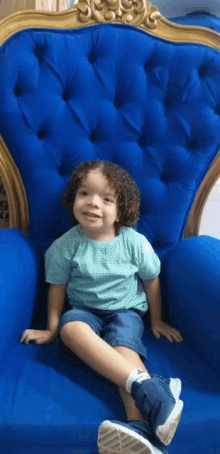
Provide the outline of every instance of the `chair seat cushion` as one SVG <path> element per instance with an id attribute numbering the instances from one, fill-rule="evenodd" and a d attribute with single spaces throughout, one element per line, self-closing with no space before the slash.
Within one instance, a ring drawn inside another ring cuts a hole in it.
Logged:
<path id="1" fill-rule="evenodd" d="M 117 414 L 124 419 L 123 406 L 120 400 L 117 389 L 114 385 L 97 374 L 85 365 L 64 357 L 57 349 L 55 344 L 41 346 L 20 344 L 15 346 L 8 356 L 3 372 L 0 377 L 0 407 L 1 417 L 0 440 L 13 442 L 17 447 L 14 451 L 9 450 L 6 443 L 4 454 L 23 452 L 25 444 L 29 445 L 28 454 L 39 453 L 39 446 L 43 445 L 40 452 L 44 454 L 77 452 L 85 447 L 85 451 L 79 451 L 88 454 L 90 446 L 96 447 L 96 436 L 98 426 L 105 417 L 111 418 Z"/>
<path id="2" fill-rule="evenodd" d="M 84 364 L 63 356 L 57 349 L 56 344 L 44 346 L 18 344 L 9 352 L 0 381 L 0 439 L 4 454 L 39 454 L 39 449 L 42 454 L 63 454 L 68 453 L 97 454 L 97 434 L 99 424 L 106 419 L 115 419 L 126 421 L 123 405 L 116 386 L 90 369 Z M 171 344 L 165 339 L 157 340 L 145 329 L 144 342 L 148 349 L 148 359 L 146 363 L 150 373 L 156 373 L 165 377 L 179 377 L 182 381 L 183 389 L 181 397 L 185 403 L 183 414 L 175 437 L 169 449 L 169 453 L 192 454 L 219 453 L 218 429 L 220 421 L 219 411 L 220 405 L 218 376 L 190 349 L 186 342 L 179 344 L 175 343 Z"/>
<path id="3" fill-rule="evenodd" d="M 201 357 L 197 354 L 196 349 L 192 350 L 192 346 L 187 343 L 187 340 L 181 343 L 170 343 L 167 339 L 163 338 L 156 340 L 146 329 L 143 340 L 148 350 L 148 358 L 146 362 L 146 366 L 150 373 L 155 373 L 164 377 L 177 377 L 181 379 L 182 383 L 182 392 L 180 397 L 184 403 L 184 407 L 180 423 L 172 443 L 168 448 L 169 454 L 220 454 L 220 446 L 218 432 L 220 425 L 220 396 L 219 377 Z"/>

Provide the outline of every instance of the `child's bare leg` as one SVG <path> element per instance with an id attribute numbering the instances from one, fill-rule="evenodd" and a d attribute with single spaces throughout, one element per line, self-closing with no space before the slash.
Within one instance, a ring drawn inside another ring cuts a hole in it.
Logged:
<path id="1" fill-rule="evenodd" d="M 138 409 L 135 404 L 135 402 L 133 398 L 124 388 L 118 387 L 119 393 L 123 402 L 128 421 L 135 420 L 141 420 L 145 421 L 145 419 L 142 414 Z M 135 369 L 137 368 L 142 370 L 147 371 L 147 370 L 140 357 L 137 352 L 129 348 L 122 346 L 115 346 L 117 347 L 113 347 L 113 348 L 130 361 L 135 367 Z"/>
<path id="2" fill-rule="evenodd" d="M 70 349 L 84 362 L 94 370 L 120 387 L 125 389 L 125 383 L 131 371 L 137 368 L 132 362 L 103 340 L 92 330 L 88 324 L 80 321 L 73 321 L 66 324 L 61 328 L 60 335 L 64 343 Z"/>

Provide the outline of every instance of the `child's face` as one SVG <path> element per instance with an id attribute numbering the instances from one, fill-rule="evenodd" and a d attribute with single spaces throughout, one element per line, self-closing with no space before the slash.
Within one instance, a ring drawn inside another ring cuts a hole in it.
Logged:
<path id="1" fill-rule="evenodd" d="M 91 170 L 83 180 L 76 194 L 73 210 L 74 215 L 85 233 L 89 234 L 96 233 L 111 235 L 114 233 L 114 225 L 115 221 L 118 221 L 117 204 L 114 189 L 110 187 L 107 179 L 99 170 Z M 86 213 L 91 212 L 99 217 L 90 217 Z"/>

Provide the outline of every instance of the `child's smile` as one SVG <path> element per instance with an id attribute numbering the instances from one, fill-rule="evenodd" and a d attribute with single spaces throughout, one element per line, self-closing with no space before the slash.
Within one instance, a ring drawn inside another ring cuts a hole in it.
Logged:
<path id="1" fill-rule="evenodd" d="M 86 219 L 93 221 L 94 221 L 100 218 L 101 217 L 97 215 L 90 212 L 86 212 L 84 213 L 83 213 Z"/>

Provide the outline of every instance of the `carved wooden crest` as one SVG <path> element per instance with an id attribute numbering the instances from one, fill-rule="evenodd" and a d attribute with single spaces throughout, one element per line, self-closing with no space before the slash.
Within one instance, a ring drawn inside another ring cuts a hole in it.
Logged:
<path id="1" fill-rule="evenodd" d="M 147 0 L 80 0 L 75 6 L 79 11 L 78 19 L 85 24 L 93 19 L 94 20 L 99 23 L 113 23 L 117 22 L 132 25 L 139 26 L 141 25 L 149 29 L 153 29 L 157 27 L 157 20 L 161 15 L 158 11 L 157 7 L 151 5 L 151 3 Z"/>

